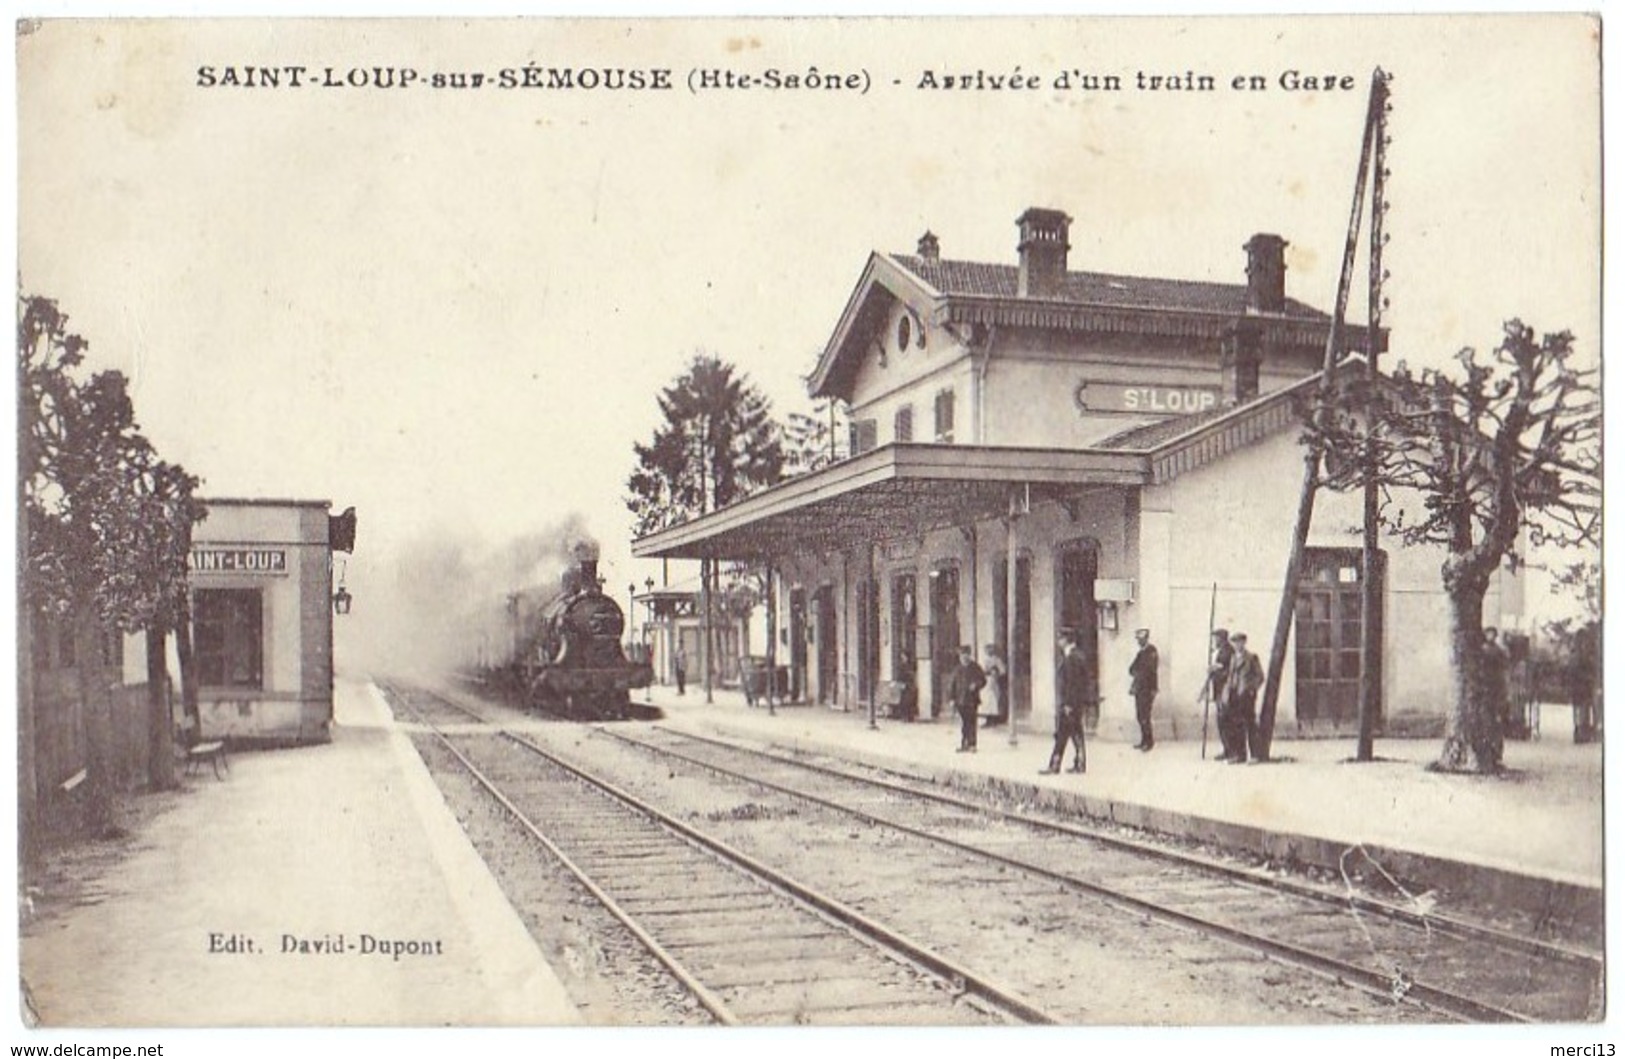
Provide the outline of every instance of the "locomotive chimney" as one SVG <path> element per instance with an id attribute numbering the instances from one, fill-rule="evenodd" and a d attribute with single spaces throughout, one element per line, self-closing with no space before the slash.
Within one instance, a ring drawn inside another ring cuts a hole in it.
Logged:
<path id="1" fill-rule="evenodd" d="M 577 591 L 596 591 L 599 586 L 597 570 L 599 550 L 595 543 L 584 540 L 572 545 L 571 552 L 576 562 L 574 573 L 577 579 Z"/>

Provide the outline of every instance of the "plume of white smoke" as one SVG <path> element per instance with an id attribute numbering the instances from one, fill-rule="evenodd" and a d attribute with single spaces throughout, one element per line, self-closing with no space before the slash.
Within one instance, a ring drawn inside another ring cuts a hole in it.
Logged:
<path id="1" fill-rule="evenodd" d="M 509 598 L 520 594 L 532 599 L 557 593 L 562 573 L 573 566 L 572 546 L 592 540 L 580 515 L 570 515 L 558 523 L 492 547 L 447 532 L 419 537 L 402 549 L 381 577 L 370 578 L 348 622 L 340 665 L 374 674 L 439 675 L 481 663 L 505 661 L 513 649 L 513 624 L 509 616 Z"/>

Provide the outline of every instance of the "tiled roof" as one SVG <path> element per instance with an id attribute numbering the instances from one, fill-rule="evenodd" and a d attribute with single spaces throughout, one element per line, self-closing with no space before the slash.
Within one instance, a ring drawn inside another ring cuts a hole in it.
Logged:
<path id="1" fill-rule="evenodd" d="M 1151 451 L 1172 440 L 1200 426 L 1236 411 L 1234 406 L 1211 409 L 1201 412 L 1161 420 L 1128 429 L 1106 438 L 1090 447 L 1111 450 L 1136 451 Z"/>
<path id="2" fill-rule="evenodd" d="M 1245 311 L 1246 285 L 1125 276 L 1101 273 L 1068 271 L 1059 293 L 1052 300 L 1077 304 L 1132 308 L 1182 310 L 1238 315 Z M 944 295 L 1017 298 L 1017 266 L 954 260 L 928 260 L 912 255 L 892 254 L 890 258 Z M 1328 315 L 1289 297 L 1284 305 L 1286 317 L 1326 321 Z"/>

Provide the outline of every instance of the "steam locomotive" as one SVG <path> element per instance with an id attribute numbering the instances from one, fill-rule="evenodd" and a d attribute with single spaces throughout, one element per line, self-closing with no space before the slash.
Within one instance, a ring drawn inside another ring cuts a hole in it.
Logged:
<path id="1" fill-rule="evenodd" d="M 516 654 L 495 680 L 525 707 L 585 719 L 624 719 L 631 713 L 630 689 L 645 687 L 653 680 L 649 664 L 627 659 L 620 642 L 626 627 L 623 612 L 614 600 L 602 592 L 597 573 L 598 548 L 583 541 L 572 548 L 574 563 L 562 576 L 561 592 L 536 604 L 522 596 L 510 597 L 510 619 L 515 625 Z"/>

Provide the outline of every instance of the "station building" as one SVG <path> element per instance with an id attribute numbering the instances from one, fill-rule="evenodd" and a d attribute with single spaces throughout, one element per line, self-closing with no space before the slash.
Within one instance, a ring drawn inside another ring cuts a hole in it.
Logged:
<path id="1" fill-rule="evenodd" d="M 353 539 L 353 513 L 331 518 L 327 500 L 207 499 L 207 518 L 196 527 L 190 559 L 192 636 L 201 738 L 285 743 L 327 741 L 333 716 L 333 625 L 335 606 L 347 606 L 348 590 L 335 593 L 333 552 L 350 550 Z"/>
<path id="2" fill-rule="evenodd" d="M 853 453 L 848 459 L 634 542 L 637 557 L 756 561 L 773 569 L 792 684 L 814 702 L 864 709 L 889 682 L 913 684 L 923 717 L 952 714 L 943 698 L 959 645 L 992 646 L 1009 659 L 1013 707 L 1047 726 L 1054 707 L 1058 633 L 1074 632 L 1095 664 L 1098 711 L 1089 722 L 1109 734 L 1136 735 L 1127 675 L 1137 628 L 1148 628 L 1160 654 L 1158 738 L 1199 734 L 1210 624 L 1249 634 L 1249 646 L 1267 661 L 1292 541 L 1304 465 L 1297 407 L 1318 382 L 1331 324 L 1329 315 L 1286 295 L 1286 241 L 1269 233 L 1248 238 L 1236 284 L 1138 277 L 1071 269 L 1068 215 L 1036 207 L 1020 215 L 1015 264 L 952 260 L 928 231 L 913 254 L 871 253 L 810 377 L 810 395 L 840 399 L 850 408 Z M 1278 706 L 1277 732 L 1310 734 L 1352 731 L 1357 722 L 1361 581 L 1381 578 L 1384 728 L 1388 733 L 1439 731 L 1450 698 L 1440 551 L 1386 545 L 1378 570 L 1361 569 L 1359 496 L 1319 493 Z M 1486 598 L 1486 621 L 1513 621 L 1521 608 L 1518 582 L 1506 576 Z M 1365 330 L 1348 327 L 1343 355 L 1364 350 Z"/>

